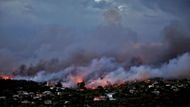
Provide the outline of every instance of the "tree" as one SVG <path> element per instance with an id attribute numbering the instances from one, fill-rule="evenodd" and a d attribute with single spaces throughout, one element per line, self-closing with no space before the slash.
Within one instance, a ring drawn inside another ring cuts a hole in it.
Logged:
<path id="1" fill-rule="evenodd" d="M 79 89 L 85 89 L 85 82 L 83 81 L 78 83 L 77 84 Z"/>
<path id="2" fill-rule="evenodd" d="M 60 81 L 56 84 L 56 87 L 62 87 L 62 85 Z"/>

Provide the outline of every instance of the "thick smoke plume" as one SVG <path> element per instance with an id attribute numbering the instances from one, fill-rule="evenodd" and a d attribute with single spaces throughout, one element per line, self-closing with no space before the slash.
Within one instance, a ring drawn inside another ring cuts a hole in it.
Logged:
<path id="1" fill-rule="evenodd" d="M 143 80 L 151 78 L 155 78 L 160 77 L 158 78 L 173 79 L 185 79 L 183 78 L 189 79 L 190 77 L 190 53 L 186 53 L 174 59 L 169 60 L 169 62 L 165 63 L 158 67 L 153 66 L 149 65 L 131 66 L 130 69 L 126 70 L 122 65 L 116 62 L 113 58 L 109 58 L 103 57 L 99 59 L 94 59 L 89 65 L 85 66 L 71 66 L 61 71 L 54 73 L 48 73 L 44 71 L 39 72 L 38 74 L 33 77 L 16 77 L 16 79 L 24 79 L 36 81 L 40 82 L 49 81 L 63 81 L 64 85 L 70 87 L 75 85 L 79 82 L 85 81 L 87 83 L 87 87 L 89 87 L 106 86 L 104 85 L 119 83 L 124 81 Z"/>
<path id="2" fill-rule="evenodd" d="M 30 0 L 26 1 L 20 0 L 0 0 L 0 73 L 12 73 L 19 78 L 31 79 L 36 81 L 61 80 L 70 85 L 75 84 L 75 82 L 84 80 L 89 86 L 95 84 L 107 84 L 107 82 L 114 83 L 120 81 L 157 77 L 174 78 L 188 77 L 188 72 L 190 45 L 190 25 L 189 16 L 190 4 L 189 0 L 161 0 L 157 1 L 147 0 L 139 0 L 139 2 L 132 0 L 82 0 L 46 1 Z"/>

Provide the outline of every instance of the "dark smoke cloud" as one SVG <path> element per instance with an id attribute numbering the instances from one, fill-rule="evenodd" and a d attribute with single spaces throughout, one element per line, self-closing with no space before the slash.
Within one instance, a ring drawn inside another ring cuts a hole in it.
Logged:
<path id="1" fill-rule="evenodd" d="M 106 21 L 107 19 L 108 23 L 115 24 L 120 24 L 122 19 L 121 20 L 121 16 L 120 13 L 119 8 L 118 8 L 114 7 L 116 8 L 111 8 L 106 10 L 104 14 L 105 19 Z"/>
<path id="2" fill-rule="evenodd" d="M 175 57 L 186 52 L 190 52 L 190 33 L 188 29 L 190 28 L 179 23 L 173 23 L 169 25 L 170 26 L 165 27 L 164 32 L 165 35 L 164 40 L 165 44 L 169 45 L 168 46 L 168 50 L 166 54 L 167 59 L 170 59 Z"/>
<path id="3" fill-rule="evenodd" d="M 94 58 L 109 57 L 114 57 L 116 61 L 127 69 L 134 65 L 149 64 L 157 66 L 169 61 L 170 59 L 182 54 L 190 51 L 189 45 L 190 33 L 188 29 L 190 28 L 189 16 L 190 4 L 189 0 L 161 0 L 157 1 L 147 0 L 142 0 L 139 2 L 132 0 L 100 0 L 100 2 L 89 0 L 84 0 L 46 1 L 46 2 L 35 0 L 22 1 L 16 0 L 9 0 L 11 1 L 2 0 L 0 3 L 0 23 L 1 21 L 0 30 L 0 68 L 1 72 L 6 71 L 12 71 L 16 68 L 19 68 L 19 65 L 24 64 L 34 67 L 38 71 L 38 67 L 46 71 L 60 71 L 72 65 L 85 65 L 90 63 Z"/>
<path id="4" fill-rule="evenodd" d="M 173 0 L 160 1 L 156 1 L 146 0 L 148 1 L 143 0 L 142 3 L 149 8 L 153 9 L 154 10 L 161 9 L 159 10 L 163 11 L 168 14 L 172 14 L 173 16 L 177 17 L 177 20 L 175 20 L 171 21 L 169 25 L 166 25 L 161 34 L 163 35 L 163 40 L 166 47 L 168 47 L 167 51 L 164 54 L 164 55 L 163 59 L 160 60 L 164 61 L 168 61 L 169 59 L 177 57 L 177 56 L 186 52 L 190 52 L 190 41 L 189 43 L 190 37 L 190 33 L 188 29 L 190 29 L 190 21 L 188 20 L 190 16 L 190 1 L 188 0 L 177 0 L 173 1 Z"/>
<path id="5" fill-rule="evenodd" d="M 122 81 L 144 80 L 146 79 L 158 77 L 168 79 L 185 79 L 183 78 L 188 79 L 190 78 L 190 70 L 189 72 L 190 66 L 190 53 L 186 53 L 174 59 L 170 59 L 168 63 L 164 63 L 159 67 L 155 67 L 148 65 L 135 66 L 131 66 L 129 70 L 127 70 L 120 64 L 116 62 L 114 58 L 109 58 L 103 57 L 99 59 L 95 59 L 89 64 L 85 66 L 71 66 L 61 71 L 54 73 L 48 73 L 44 71 L 39 72 L 38 74 L 33 77 L 21 77 L 19 76 L 14 79 L 23 79 L 37 81 L 43 82 L 46 81 L 63 81 L 64 86 L 69 87 L 75 86 L 77 81 L 77 79 L 81 79 L 85 81 L 87 83 L 86 87 L 95 87 L 100 86 L 98 85 L 104 86 L 109 83 L 113 84 Z"/>

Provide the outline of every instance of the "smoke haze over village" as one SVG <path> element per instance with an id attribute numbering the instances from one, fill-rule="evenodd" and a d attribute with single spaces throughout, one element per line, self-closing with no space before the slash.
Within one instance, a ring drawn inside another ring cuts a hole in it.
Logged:
<path id="1" fill-rule="evenodd" d="M 43 65 L 43 70 L 38 72 L 35 77 L 31 78 L 40 82 L 42 78 L 46 78 L 47 80 L 65 77 L 69 79 L 74 79 L 71 77 L 79 75 L 89 82 L 93 79 L 102 82 L 111 78 L 113 82 L 121 81 L 118 78 L 125 80 L 134 79 L 138 79 L 146 74 L 148 79 L 150 77 L 181 78 L 182 77 L 189 78 L 190 68 L 190 19 L 190 0 L 105 0 L 23 0 L 0 0 L 0 72 L 16 72 L 21 65 L 32 66 Z M 102 75 L 105 79 L 98 80 Z M 54 72 L 52 73 L 45 74 L 46 72 Z M 46 76 L 39 79 L 40 76 Z"/>

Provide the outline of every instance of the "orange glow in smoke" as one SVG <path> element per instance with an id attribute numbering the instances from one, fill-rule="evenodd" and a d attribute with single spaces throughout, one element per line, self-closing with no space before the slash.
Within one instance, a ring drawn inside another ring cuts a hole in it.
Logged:
<path id="1" fill-rule="evenodd" d="M 84 81 L 83 77 L 81 76 L 71 76 L 71 79 L 77 83 L 80 83 Z"/>
<path id="2" fill-rule="evenodd" d="M 11 75 L 0 75 L 0 79 L 6 80 L 10 80 L 13 79 L 13 76 Z"/>
<path id="3" fill-rule="evenodd" d="M 126 83 L 126 81 L 124 80 L 117 81 L 115 84 L 113 81 L 109 80 L 102 79 L 98 79 L 96 80 L 95 80 L 86 85 L 86 88 L 91 89 L 92 89 L 92 90 L 97 88 L 98 86 L 102 86 L 104 88 L 107 86 L 111 85 L 113 87 L 117 87 L 122 85 Z"/>
<path id="4" fill-rule="evenodd" d="M 98 86 L 100 86 L 104 87 L 108 85 L 112 85 L 113 83 L 111 81 L 103 79 L 98 79 L 96 80 L 95 80 L 86 85 L 87 88 L 94 89 Z"/>
<path id="5" fill-rule="evenodd" d="M 143 73 L 141 76 L 141 80 L 147 80 L 149 77 L 150 76 L 146 73 Z"/>

